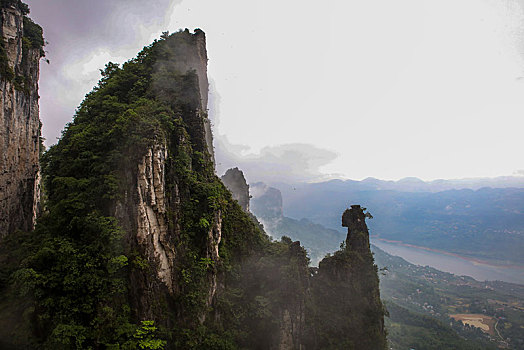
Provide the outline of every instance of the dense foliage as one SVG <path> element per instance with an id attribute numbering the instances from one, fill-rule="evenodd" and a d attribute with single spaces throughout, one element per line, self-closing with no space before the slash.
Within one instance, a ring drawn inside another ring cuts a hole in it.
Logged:
<path id="1" fill-rule="evenodd" d="M 256 276 L 263 278 L 291 258 L 286 255 L 291 243 L 271 243 L 253 219 L 243 212 L 214 173 L 213 166 L 194 129 L 205 115 L 195 112 L 200 102 L 197 77 L 194 71 L 181 72 L 162 63 L 173 59 L 171 47 L 164 42 L 172 39 L 166 37 L 144 49 L 138 56 L 121 67 L 112 63 L 107 64 L 99 83 L 80 105 L 73 121 L 66 128 L 59 143 L 43 155 L 42 162 L 46 195 L 45 211 L 33 234 L 20 236 L 23 251 L 17 251 L 16 271 L 12 268 L 1 277 L 4 282 L 11 279 L 20 293 L 16 300 L 29 300 L 24 311 L 31 320 L 34 341 L 46 348 L 141 348 L 146 338 L 149 349 L 164 343 L 155 340 L 161 338 L 176 349 L 235 348 L 241 343 L 253 348 L 267 325 L 276 322 L 276 311 L 283 298 L 274 298 L 289 279 L 285 269 L 261 290 Z M 157 304 L 153 317 L 160 320 L 158 327 L 137 318 L 138 307 L 132 297 L 145 291 L 130 282 L 133 275 L 155 275 L 154 268 L 115 216 L 115 203 L 125 200 L 125 194 L 136 185 L 136 165 L 149 147 L 159 142 L 167 142 L 169 156 L 166 162 L 167 197 L 173 199 L 175 186 L 178 190 L 180 206 L 171 208 L 170 223 L 180 225 L 175 271 L 178 287 L 173 299 L 159 292 L 151 302 Z M 217 211 L 223 216 L 220 261 L 212 261 L 206 254 L 206 238 Z M 208 304 L 210 276 L 219 273 L 229 286 L 224 286 L 214 310 Z M 192 38 L 187 31 L 171 37 L 176 43 Z M 308 270 L 305 252 L 298 247 L 300 253 L 303 272 Z M 215 322 L 219 312 L 224 322 Z M 143 335 L 154 327 L 154 335 Z M 291 264 L 289 270 L 299 268 Z M 27 318 L 19 321 L 23 325 Z"/>
<path id="2" fill-rule="evenodd" d="M 138 155 L 132 154 L 151 141 L 151 137 L 160 129 L 166 110 L 152 99 L 145 98 L 151 68 L 146 54 L 153 48 L 148 47 L 135 59 L 125 64 L 122 69 L 113 64 L 108 64 L 99 85 L 89 94 L 78 109 L 74 121 L 67 126 L 59 143 L 51 148 L 43 157 L 42 162 L 45 186 L 47 193 L 46 211 L 40 220 L 29 244 L 31 248 L 22 263 L 23 268 L 13 274 L 23 293 L 28 293 L 35 300 L 33 326 L 37 341 L 49 348 L 81 348 L 120 345 L 129 348 L 137 347 L 137 339 L 133 336 L 138 327 L 132 323 L 132 311 L 127 300 L 128 287 L 127 272 L 133 257 L 123 242 L 125 234 L 111 214 L 112 201 L 117 198 L 125 185 L 118 172 Z"/>

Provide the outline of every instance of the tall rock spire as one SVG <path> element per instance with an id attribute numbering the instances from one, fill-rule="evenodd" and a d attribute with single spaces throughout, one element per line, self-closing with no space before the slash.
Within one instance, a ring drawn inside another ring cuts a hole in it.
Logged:
<path id="1" fill-rule="evenodd" d="M 338 251 L 322 260 L 319 264 L 318 272 L 313 277 L 311 283 L 311 299 L 310 308 L 306 315 L 308 326 L 308 334 L 312 335 L 309 341 L 313 348 L 352 349 L 359 349 L 382 350 L 387 348 L 387 344 L 384 323 L 384 309 L 380 299 L 379 282 L 377 271 L 369 245 L 369 233 L 365 221 L 366 217 L 372 217 L 359 205 L 353 205 L 342 214 L 342 226 L 347 227 L 348 231 L 345 245 Z"/>
<path id="2" fill-rule="evenodd" d="M 245 212 L 249 212 L 250 198 L 249 187 L 242 171 L 236 167 L 227 170 L 225 174 L 221 178 L 221 179 L 226 187 L 231 191 L 233 198 L 238 202 L 241 207 Z"/>

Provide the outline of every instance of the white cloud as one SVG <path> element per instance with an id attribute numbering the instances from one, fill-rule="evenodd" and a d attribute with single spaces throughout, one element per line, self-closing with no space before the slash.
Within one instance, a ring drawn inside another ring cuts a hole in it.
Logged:
<path id="1" fill-rule="evenodd" d="M 329 1 L 267 0 L 263 2 L 185 0 L 177 4 L 172 2 L 112 1 L 72 2 L 68 0 L 50 0 L 45 2 L 29 1 L 35 20 L 43 25 L 49 40 L 51 66 L 43 65 L 41 81 L 41 103 L 45 134 L 51 140 L 71 117 L 80 100 L 96 81 L 94 74 L 107 60 L 120 61 L 130 58 L 165 29 L 202 28 L 207 36 L 210 75 L 221 98 L 213 108 L 216 135 L 227 135 L 231 144 L 247 146 L 238 152 L 260 154 L 260 159 L 270 157 L 261 150 L 285 144 L 307 144 L 319 149 L 335 150 L 339 157 L 317 167 L 312 173 L 341 173 L 346 177 L 359 179 L 371 176 L 387 179 L 415 176 L 425 179 L 505 175 L 524 167 L 520 153 L 523 148 L 524 86 L 518 77 L 524 77 L 524 9 L 522 0 L 425 0 Z"/>
<path id="2" fill-rule="evenodd" d="M 228 142 L 227 137 L 223 136 L 215 139 L 215 148 L 217 163 L 217 170 L 218 174 L 223 174 L 229 168 L 237 166 L 243 171 L 249 183 L 263 181 L 267 183 L 282 182 L 309 181 L 316 181 L 328 179 L 332 177 L 320 171 L 321 167 L 336 159 L 337 155 L 335 152 L 319 148 L 309 144 L 287 144 L 261 148 L 260 152 L 253 152 L 248 148 L 244 146 L 233 145 Z"/>

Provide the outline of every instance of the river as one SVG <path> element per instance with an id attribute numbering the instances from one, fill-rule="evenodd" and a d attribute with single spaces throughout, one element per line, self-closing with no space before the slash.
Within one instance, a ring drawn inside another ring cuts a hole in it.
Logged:
<path id="1" fill-rule="evenodd" d="M 457 256 L 431 251 L 416 247 L 382 241 L 377 239 L 372 239 L 371 243 L 390 254 L 401 257 L 410 263 L 424 266 L 428 265 L 439 270 L 452 273 L 456 275 L 464 275 L 472 277 L 478 281 L 493 280 L 499 280 L 512 283 L 524 284 L 524 266 L 520 267 L 506 267 L 496 266 L 471 260 Z"/>

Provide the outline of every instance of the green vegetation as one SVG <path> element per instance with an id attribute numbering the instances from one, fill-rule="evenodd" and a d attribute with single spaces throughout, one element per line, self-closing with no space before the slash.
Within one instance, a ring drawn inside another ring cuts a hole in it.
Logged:
<path id="1" fill-rule="evenodd" d="M 406 349 L 449 350 L 454 350 L 458 349 L 467 350 L 490 349 L 497 349 L 495 345 L 482 345 L 476 342 L 469 340 L 461 339 L 453 329 L 437 319 L 427 316 L 412 312 L 389 301 L 386 305 L 390 316 L 386 320 L 390 343 L 393 349 Z"/>
<path id="2" fill-rule="evenodd" d="M 0 77 L 5 80 L 10 81 L 14 78 L 15 74 L 13 70 L 9 65 L 4 39 L 0 40 Z"/>
<path id="3" fill-rule="evenodd" d="M 27 40 L 28 48 L 34 49 L 38 49 L 42 50 L 42 49 L 45 44 L 43 36 L 43 30 L 38 24 L 34 23 L 32 19 L 24 16 L 23 21 L 23 37 Z M 41 51 L 41 55 L 43 56 L 45 52 Z"/>

